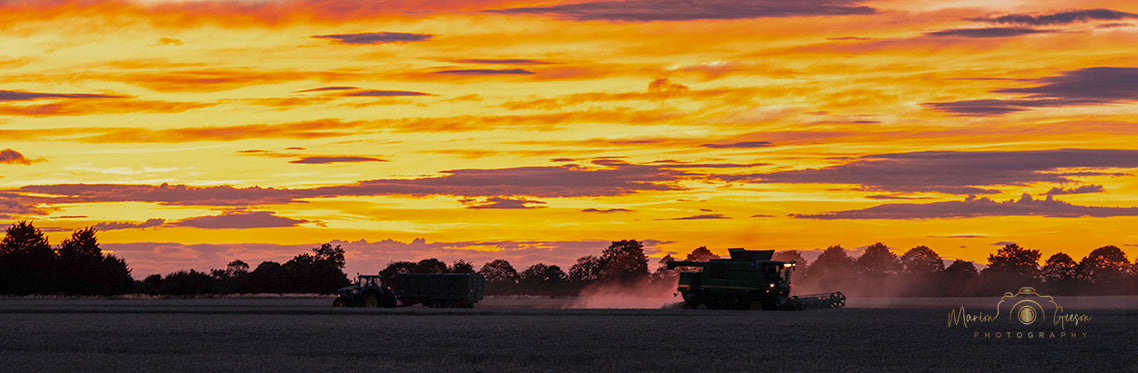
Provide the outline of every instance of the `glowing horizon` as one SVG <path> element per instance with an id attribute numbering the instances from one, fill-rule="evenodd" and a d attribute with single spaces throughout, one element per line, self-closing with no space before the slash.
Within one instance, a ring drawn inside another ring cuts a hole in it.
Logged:
<path id="1" fill-rule="evenodd" d="M 283 1 L 60 1 L 0 2 L 0 39 L 8 45 L 0 60 L 0 224 L 31 220 L 56 244 L 74 229 L 96 225 L 102 248 L 128 260 L 136 278 L 185 269 L 221 268 L 230 261 L 282 261 L 332 240 L 347 249 L 348 272 L 375 272 L 393 260 L 466 259 L 476 266 L 493 259 L 509 259 L 520 270 L 539 261 L 568 268 L 578 257 L 597 254 L 613 240 L 646 240 L 650 257 L 685 254 L 702 245 L 724 255 L 728 247 L 816 252 L 837 243 L 852 251 L 882 241 L 898 254 L 924 244 L 946 258 L 984 262 L 1005 242 L 1080 259 L 1095 248 L 1114 244 L 1136 258 L 1138 214 L 1138 58 L 1131 52 L 1138 39 L 1138 6 L 1124 1 L 969 2 L 814 0 L 787 4 L 765 0 L 686 2 L 666 0 L 520 2 L 495 0 L 383 2 Z"/>

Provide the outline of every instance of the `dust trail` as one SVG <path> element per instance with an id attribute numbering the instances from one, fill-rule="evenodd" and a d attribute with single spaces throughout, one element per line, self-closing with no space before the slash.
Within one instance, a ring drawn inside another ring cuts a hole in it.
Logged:
<path id="1" fill-rule="evenodd" d="M 674 279 L 670 281 L 642 281 L 631 284 L 595 284 L 583 289 L 573 301 L 562 308 L 568 309 L 646 309 L 677 308 L 682 299 L 676 292 L 676 284 Z"/>

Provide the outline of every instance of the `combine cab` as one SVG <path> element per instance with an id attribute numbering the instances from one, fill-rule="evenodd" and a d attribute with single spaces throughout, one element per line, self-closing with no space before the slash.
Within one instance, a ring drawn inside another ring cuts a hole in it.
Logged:
<path id="1" fill-rule="evenodd" d="M 774 250 L 760 251 L 737 249 L 729 249 L 731 259 L 714 259 L 707 262 L 675 261 L 667 263 L 668 270 L 678 267 L 700 267 L 702 271 L 689 271 L 681 272 L 679 279 L 678 289 L 687 305 L 693 308 L 704 309 L 800 310 L 818 308 L 842 308 L 845 303 L 845 296 L 839 292 L 798 296 L 790 296 L 790 276 L 795 267 L 795 262 L 771 261 Z"/>

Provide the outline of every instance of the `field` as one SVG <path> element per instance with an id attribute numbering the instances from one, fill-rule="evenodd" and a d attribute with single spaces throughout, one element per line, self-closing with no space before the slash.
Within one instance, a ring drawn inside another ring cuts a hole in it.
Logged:
<path id="1" fill-rule="evenodd" d="M 1138 334 L 1138 312 L 1132 307 L 1080 311 L 1093 319 L 1063 330 L 1077 337 L 1049 338 L 974 338 L 974 332 L 996 332 L 1004 329 L 947 327 L 948 307 L 915 308 L 849 308 L 838 310 L 793 312 L 707 311 L 676 309 L 580 309 L 518 308 L 528 302 L 533 306 L 554 306 L 558 300 L 490 299 L 474 309 L 431 309 L 416 307 L 388 309 L 332 309 L 329 298 L 226 298 L 218 299 L 102 299 L 84 300 L 18 299 L 0 300 L 0 360 L 6 371 L 331 371 L 764 371 L 768 370 L 813 371 L 1138 371 L 1134 342 Z M 1134 306 L 1134 297 L 1104 303 Z"/>

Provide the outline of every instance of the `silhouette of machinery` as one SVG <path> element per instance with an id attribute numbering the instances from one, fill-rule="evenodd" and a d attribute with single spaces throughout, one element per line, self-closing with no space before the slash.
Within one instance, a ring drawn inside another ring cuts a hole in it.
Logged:
<path id="1" fill-rule="evenodd" d="M 729 249 L 731 259 L 713 259 L 707 262 L 685 261 L 674 261 L 666 263 L 669 270 L 678 267 L 699 267 L 700 271 L 685 271 L 680 273 L 677 290 L 681 293 L 686 304 L 691 308 L 704 309 L 799 310 L 817 308 L 844 308 L 846 297 L 840 292 L 807 295 L 799 296 L 790 296 L 790 276 L 795 267 L 795 263 L 771 260 L 774 250 L 745 250 L 741 248 Z"/>
<path id="2" fill-rule="evenodd" d="M 474 273 L 452 273 L 442 274 L 410 273 L 400 273 L 389 279 L 379 275 L 358 275 L 356 283 L 338 290 L 339 295 L 332 304 L 336 307 L 395 307 L 399 305 L 407 306 L 422 304 L 432 308 L 470 308 L 483 299 L 484 289 L 484 279 L 482 275 Z"/>

